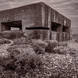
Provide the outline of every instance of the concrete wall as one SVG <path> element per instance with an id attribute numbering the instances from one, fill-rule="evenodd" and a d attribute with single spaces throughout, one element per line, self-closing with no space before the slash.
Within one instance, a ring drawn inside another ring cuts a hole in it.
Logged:
<path id="1" fill-rule="evenodd" d="M 47 36 L 46 37 L 49 39 L 52 39 L 52 35 L 53 35 L 51 28 L 52 25 L 51 22 L 55 22 L 59 24 L 60 24 L 60 25 L 56 32 L 57 32 L 57 36 L 59 36 L 59 40 L 58 38 L 59 41 L 65 40 L 69 40 L 70 38 L 70 33 L 71 21 L 67 18 L 59 13 L 58 12 L 47 5 L 43 3 L 43 7 L 42 5 L 44 11 L 42 12 L 44 12 L 43 19 L 43 26 L 46 26 L 50 28 L 51 29 L 47 32 L 43 34 Z M 63 34 L 64 36 L 63 31 L 63 26 L 69 27 L 68 28 L 66 32 L 64 32 L 65 34 L 65 39 L 63 39 Z"/>
<path id="2" fill-rule="evenodd" d="M 26 32 L 26 29 L 25 29 L 26 27 L 31 27 L 31 26 L 41 26 L 42 22 L 41 22 L 41 7 L 40 4 L 32 4 L 32 5 L 29 5 L 25 7 L 15 8 L 16 9 L 6 10 L 6 11 L 2 11 L 2 12 L 0 12 L 0 27 L 3 26 L 1 25 L 1 22 L 8 22 L 8 21 L 17 21 L 17 20 L 21 20 L 22 21 L 22 28 L 24 32 L 29 33 L 28 31 Z M 0 29 L 2 29 L 0 28 Z M 1 30 L 0 31 L 1 31 Z"/>

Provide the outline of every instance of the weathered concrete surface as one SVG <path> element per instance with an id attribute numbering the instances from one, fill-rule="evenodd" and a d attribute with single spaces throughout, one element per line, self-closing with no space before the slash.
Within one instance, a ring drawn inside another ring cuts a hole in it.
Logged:
<path id="1" fill-rule="evenodd" d="M 4 26 L 1 24 L 2 22 L 6 22 L 11 21 L 9 22 L 14 21 L 19 21 L 19 19 L 22 23 L 22 29 L 27 35 L 32 34 L 33 36 L 35 31 L 33 30 L 29 31 L 31 30 L 26 30 L 26 27 L 45 27 L 43 28 L 47 27 L 49 28 L 48 32 L 47 30 L 45 31 L 41 30 L 39 31 L 38 29 L 38 34 L 40 34 L 40 38 L 43 39 L 51 39 L 52 32 L 51 34 L 52 29 L 51 31 L 52 26 L 52 22 L 55 22 L 61 25 L 59 34 L 62 34 L 60 35 L 59 36 L 60 41 L 63 40 L 62 37 L 63 33 L 62 35 L 63 29 L 62 31 L 63 26 L 69 27 L 68 28 L 68 32 L 67 30 L 68 34 L 70 31 L 71 21 L 67 18 L 56 11 L 47 5 L 41 2 L 39 3 L 37 3 L 21 7 L 7 10 L 3 11 L 0 12 L 0 32 L 1 31 L 8 29 L 9 29 L 8 27 Z"/>

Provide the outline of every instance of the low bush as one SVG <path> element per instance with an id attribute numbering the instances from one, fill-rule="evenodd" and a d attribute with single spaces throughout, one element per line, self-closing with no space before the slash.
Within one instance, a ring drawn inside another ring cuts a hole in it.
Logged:
<path id="1" fill-rule="evenodd" d="M 3 72 L 2 73 L 0 76 L 0 78 L 20 78 L 18 74 L 17 73 L 13 71 L 8 70 Z"/>
<path id="2" fill-rule="evenodd" d="M 9 52 L 11 58 L 15 58 L 15 56 L 16 56 L 21 53 L 20 52 L 17 48 L 13 47 L 10 47 L 6 50 Z"/>
<path id="3" fill-rule="evenodd" d="M 54 48 L 54 52 L 58 54 L 69 54 L 70 52 L 70 48 L 62 46 L 58 46 Z"/>
<path id="4" fill-rule="evenodd" d="M 32 73 L 37 69 L 41 69 L 42 63 L 42 62 L 39 56 L 38 56 L 34 54 L 33 55 L 23 54 L 25 55 L 21 56 L 21 58 L 18 58 L 18 59 L 15 64 L 16 64 L 17 68 L 16 67 L 16 72 L 20 75 L 26 75 L 24 74 L 31 72 L 29 73 L 33 72 Z M 23 57 L 24 57 L 24 58 L 23 59 Z"/>
<path id="5" fill-rule="evenodd" d="M 49 43 L 48 44 L 45 49 L 45 52 L 52 53 L 54 53 L 54 48 L 58 45 L 57 41 L 49 40 L 45 42 Z"/>
<path id="6" fill-rule="evenodd" d="M 72 76 L 76 75 L 78 71 L 78 63 L 76 62 L 78 62 L 77 58 L 78 59 L 76 54 L 74 53 L 78 51 L 73 50 L 66 46 L 62 46 L 60 45 L 59 47 L 57 41 L 53 41 L 51 40 L 47 41 L 37 40 L 32 40 L 32 42 L 28 42 L 28 40 L 26 43 L 26 38 L 24 37 L 22 37 L 16 40 L 14 39 L 13 41 L 15 40 L 15 43 L 11 45 L 10 46 L 7 50 L 4 50 L 8 52 L 9 56 L 7 58 L 5 57 L 2 58 L 0 55 L 0 78 L 72 78 Z M 76 58 L 75 56 L 73 57 L 70 55 L 76 55 Z M 51 53 L 55 53 L 56 54 L 51 54 Z M 30 43 L 32 44 L 29 44 Z"/>
<path id="7" fill-rule="evenodd" d="M 25 46 L 21 48 L 20 47 L 19 45 L 18 48 L 17 47 L 15 48 L 15 47 L 12 47 L 7 50 L 10 52 L 10 56 L 11 57 L 10 60 L 8 60 L 9 62 L 6 64 L 5 68 L 7 70 L 15 71 L 21 77 L 21 76 L 25 76 L 26 75 L 26 73 L 30 73 L 30 74 L 32 75 L 35 70 L 38 70 L 42 68 L 42 61 L 41 61 L 41 58 L 38 55 L 36 55 L 33 49 L 34 49 L 28 46 L 28 47 L 26 47 Z M 31 72 L 32 71 L 32 72 Z M 32 74 L 31 74 L 32 73 Z"/>
<path id="8" fill-rule="evenodd" d="M 32 42 L 32 46 L 34 50 L 37 54 L 43 54 L 45 52 L 45 48 L 47 45 L 47 43 L 45 41 L 33 39 Z"/>
<path id="9" fill-rule="evenodd" d="M 22 37 L 17 39 L 12 40 L 15 42 L 13 43 L 17 45 L 18 43 L 19 45 L 22 44 L 30 44 L 31 43 L 31 39 L 25 36 L 26 37 Z"/>
<path id="10" fill-rule="evenodd" d="M 0 45 L 5 44 L 10 44 L 11 43 L 10 40 L 3 38 L 1 39 L 0 40 Z"/>
<path id="11" fill-rule="evenodd" d="M 54 48 L 54 52 L 58 54 L 70 54 L 71 56 L 75 56 L 77 54 L 77 50 L 74 49 L 67 46 L 58 46 Z"/>

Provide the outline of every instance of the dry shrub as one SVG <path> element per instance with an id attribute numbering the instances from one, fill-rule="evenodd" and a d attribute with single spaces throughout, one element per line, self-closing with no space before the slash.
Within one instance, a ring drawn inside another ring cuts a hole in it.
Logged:
<path id="1" fill-rule="evenodd" d="M 13 71 L 7 70 L 8 71 L 4 71 L 0 76 L 0 78 L 20 78 L 17 73 Z"/>
<path id="2" fill-rule="evenodd" d="M 38 40 L 34 39 L 32 41 L 32 46 L 34 50 L 37 54 L 43 54 L 45 52 L 45 48 L 47 45 L 47 43 L 46 42 L 39 39 Z"/>
<path id="3" fill-rule="evenodd" d="M 51 40 L 49 40 L 45 42 L 49 43 L 48 44 L 45 49 L 46 52 L 50 53 L 54 53 L 54 48 L 58 45 L 57 41 Z"/>
<path id="4" fill-rule="evenodd" d="M 10 40 L 3 38 L 1 40 L 0 38 L 0 42 L 1 46 L 3 44 L 10 44 L 11 43 Z"/>
<path id="5" fill-rule="evenodd" d="M 13 47 L 10 47 L 6 50 L 10 53 L 10 57 L 13 58 L 19 54 L 20 54 L 20 51 L 17 49 Z"/>
<path id="6" fill-rule="evenodd" d="M 69 54 L 70 53 L 70 49 L 67 47 L 62 46 L 58 46 L 54 48 L 54 52 L 58 54 Z"/>
<path id="7" fill-rule="evenodd" d="M 12 40 L 14 41 L 14 44 L 20 44 L 18 45 L 23 44 L 30 44 L 31 43 L 31 39 L 25 36 L 26 37 L 22 37 L 17 39 Z"/>
<path id="8" fill-rule="evenodd" d="M 32 50 L 31 54 L 34 53 L 32 46 L 27 44 L 23 44 L 17 45 L 19 44 L 16 45 L 14 44 L 10 46 L 7 50 L 10 54 L 11 57 L 13 58 L 17 57 L 21 52 L 21 54 Z"/>
<path id="9" fill-rule="evenodd" d="M 20 76 L 25 76 L 26 75 L 26 73 L 30 73 L 32 76 L 33 73 L 36 69 L 41 69 L 42 62 L 39 56 L 35 54 L 35 52 L 33 52 L 33 50 L 27 50 L 29 52 L 21 53 L 20 55 L 17 56 L 17 61 L 15 63 L 16 66 L 17 66 L 16 71 Z M 32 51 L 32 52 L 31 52 Z"/>
<path id="10" fill-rule="evenodd" d="M 16 67 L 16 72 L 20 75 L 25 75 L 25 74 L 30 72 L 31 74 L 37 69 L 41 69 L 42 62 L 39 56 L 38 56 L 34 54 L 32 55 L 26 54 L 22 55 L 21 55 L 20 59 L 19 57 L 17 61 L 16 60 L 17 69 Z"/>
<path id="11" fill-rule="evenodd" d="M 7 67 L 6 65 L 6 69 L 14 71 L 16 71 L 17 74 L 19 74 L 19 76 L 25 76 L 27 72 L 30 72 L 30 74 L 32 70 L 32 74 L 33 73 L 35 69 L 40 69 L 42 64 L 41 58 L 37 55 L 35 53 L 33 49 L 34 48 L 28 47 L 30 46 L 26 47 L 24 46 L 20 48 L 20 46 L 17 47 L 19 48 L 15 47 L 17 48 L 13 47 L 15 48 L 11 47 L 8 51 L 12 54 L 10 54 L 11 58 L 12 61 L 8 62 Z"/>
<path id="12" fill-rule="evenodd" d="M 74 75 L 76 70 L 73 58 L 69 55 L 65 55 L 53 54 L 48 53 L 37 55 L 34 51 L 32 47 L 33 46 L 27 45 L 23 44 L 25 45 L 13 45 L 9 48 L 8 52 L 9 51 L 10 54 L 11 52 L 11 57 L 12 55 L 14 56 L 7 59 L 6 60 L 8 61 L 4 62 L 7 64 L 5 66 L 1 65 L 4 67 L 4 71 L 3 72 L 4 76 L 7 76 L 4 78 L 16 78 L 14 77 L 19 78 L 23 78 L 21 77 L 28 78 L 60 78 L 58 77 L 63 78 L 69 78 L 70 75 L 70 78 L 73 74 Z M 2 61 L 5 61 L 5 59 L 4 60 Z"/>
<path id="13" fill-rule="evenodd" d="M 77 50 L 74 49 L 67 46 L 58 46 L 54 48 L 54 52 L 58 54 L 70 54 L 71 56 L 75 56 L 77 54 Z"/>

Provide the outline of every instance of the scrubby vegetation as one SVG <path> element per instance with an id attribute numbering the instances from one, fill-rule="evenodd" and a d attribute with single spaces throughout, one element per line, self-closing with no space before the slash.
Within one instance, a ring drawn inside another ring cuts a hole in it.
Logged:
<path id="1" fill-rule="evenodd" d="M 19 36 L 14 36 L 16 35 L 12 30 L 12 35 L 10 32 L 10 36 L 9 38 L 9 33 L 7 38 L 6 36 L 5 38 L 3 35 L 0 39 L 0 78 L 72 78 L 76 76 L 77 76 L 78 72 L 78 58 L 77 54 L 78 55 L 77 51 L 69 47 L 68 47 L 66 42 L 64 43 L 59 43 L 56 41 L 49 40 L 47 41 L 43 41 L 38 39 L 36 40 L 37 39 L 32 39 L 26 36 L 19 34 Z M 11 36 L 14 35 L 12 39 L 10 38 Z M 22 33 L 22 32 L 23 31 L 19 32 Z"/>

